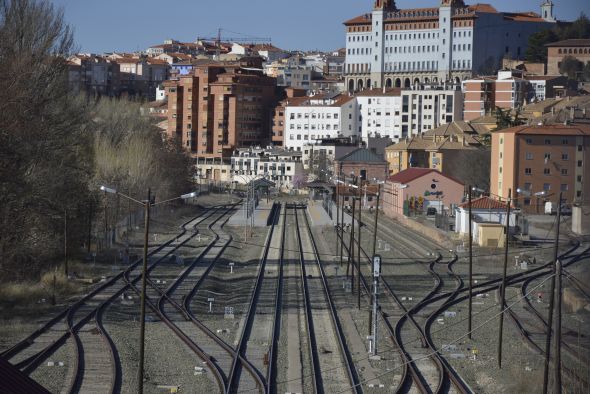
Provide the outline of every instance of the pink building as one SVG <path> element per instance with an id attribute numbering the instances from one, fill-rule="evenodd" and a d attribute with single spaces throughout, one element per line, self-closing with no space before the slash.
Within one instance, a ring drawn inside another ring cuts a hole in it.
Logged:
<path id="1" fill-rule="evenodd" d="M 464 184 L 460 181 L 444 175 L 437 170 L 426 168 L 409 168 L 388 178 L 384 185 L 383 204 L 384 213 L 389 216 L 417 214 L 427 213 L 428 208 L 435 208 L 437 213 L 450 209 L 451 205 L 457 205 L 461 203 L 464 195 Z"/>

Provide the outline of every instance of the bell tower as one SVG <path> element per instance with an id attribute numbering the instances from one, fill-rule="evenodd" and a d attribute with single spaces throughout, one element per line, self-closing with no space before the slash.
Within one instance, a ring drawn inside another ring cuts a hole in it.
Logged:
<path id="1" fill-rule="evenodd" d="M 371 29 L 368 52 L 370 57 L 370 79 L 367 83 L 367 88 L 380 88 L 383 86 L 384 68 L 384 47 L 385 21 L 387 17 L 387 13 L 393 11 L 397 10 L 394 0 L 375 0 L 374 7 L 371 18 Z"/>
<path id="2" fill-rule="evenodd" d="M 541 15 L 544 20 L 548 22 L 556 22 L 556 20 L 553 13 L 553 9 L 554 5 L 551 0 L 545 0 L 541 5 Z"/>
<path id="3" fill-rule="evenodd" d="M 397 8 L 394 0 L 375 0 L 374 6 L 374 10 L 395 11 L 397 10 Z"/>

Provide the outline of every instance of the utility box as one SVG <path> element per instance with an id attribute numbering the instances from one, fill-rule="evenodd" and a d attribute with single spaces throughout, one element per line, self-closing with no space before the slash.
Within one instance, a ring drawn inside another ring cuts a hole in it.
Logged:
<path id="1" fill-rule="evenodd" d="M 578 206 L 574 205 L 572 211 L 572 232 L 578 235 L 590 235 L 590 207 L 586 206 Z"/>

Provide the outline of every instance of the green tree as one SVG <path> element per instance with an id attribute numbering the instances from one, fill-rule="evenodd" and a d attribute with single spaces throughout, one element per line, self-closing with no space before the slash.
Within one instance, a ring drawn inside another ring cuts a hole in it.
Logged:
<path id="1" fill-rule="evenodd" d="M 559 67 L 559 70 L 562 75 L 567 75 L 570 80 L 574 80 L 578 79 L 578 74 L 584 69 L 584 64 L 573 56 L 566 56 L 562 61 Z"/>
<path id="2" fill-rule="evenodd" d="M 507 109 L 503 109 L 499 107 L 496 107 L 495 112 L 497 123 L 497 127 L 493 130 L 496 131 L 520 125 L 524 124 L 525 122 L 520 116 L 520 109 L 512 110 L 508 108 Z"/>
<path id="3" fill-rule="evenodd" d="M 547 49 L 545 45 L 558 40 L 558 36 L 554 30 L 543 30 L 536 33 L 532 34 L 529 38 L 528 46 L 525 55 L 525 60 L 529 62 L 538 63 L 546 63 L 547 59 Z"/>
<path id="4" fill-rule="evenodd" d="M 574 22 L 563 27 L 558 30 L 559 39 L 563 40 L 570 39 L 581 39 L 590 38 L 590 21 L 587 16 L 582 12 L 579 17 Z"/>
<path id="5" fill-rule="evenodd" d="M 590 19 L 582 12 L 579 17 L 573 23 L 557 24 L 551 29 L 543 30 L 533 34 L 529 37 L 528 46 L 525 55 L 525 60 L 529 62 L 542 63 L 547 63 L 547 49 L 545 45 L 557 41 L 569 39 L 579 39 L 590 38 Z"/>

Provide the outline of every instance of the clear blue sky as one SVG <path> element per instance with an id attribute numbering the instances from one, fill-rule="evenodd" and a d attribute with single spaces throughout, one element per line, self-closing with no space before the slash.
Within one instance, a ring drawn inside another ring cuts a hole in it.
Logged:
<path id="1" fill-rule="evenodd" d="M 194 41 L 197 36 L 215 36 L 219 27 L 226 29 L 224 36 L 248 36 L 271 37 L 274 45 L 286 49 L 312 49 L 329 50 L 344 47 L 344 32 L 342 22 L 372 9 L 373 0 L 50 0 L 56 5 L 64 8 L 67 22 L 74 27 L 77 46 L 84 52 L 134 51 L 161 43 L 168 37 L 184 41 Z M 561 20 L 574 20 L 583 11 L 590 16 L 590 0 L 553 0 L 557 17 Z M 473 1 L 465 0 L 466 4 L 490 3 L 500 11 L 533 11 L 539 13 L 541 0 L 487 0 Z M 439 4 L 441 0 L 399 0 L 395 3 L 400 8 L 431 7 Z"/>

